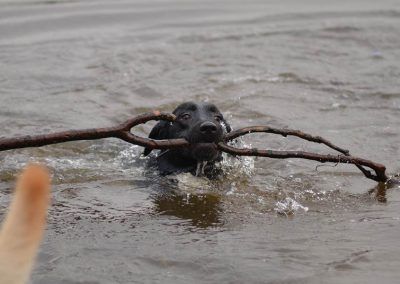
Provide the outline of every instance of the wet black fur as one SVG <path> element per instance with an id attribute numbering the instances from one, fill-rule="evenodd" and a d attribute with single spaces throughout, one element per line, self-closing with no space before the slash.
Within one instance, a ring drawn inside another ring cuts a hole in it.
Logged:
<path id="1" fill-rule="evenodd" d="M 231 131 L 231 127 L 226 121 L 221 113 L 215 105 L 208 103 L 203 103 L 187 102 L 178 106 L 172 113 L 178 118 L 173 122 L 161 121 L 156 124 L 149 135 L 149 138 L 160 140 L 165 139 L 184 138 L 194 145 L 187 148 L 172 150 L 161 151 L 157 157 L 156 162 L 160 173 L 164 175 L 179 172 L 195 172 L 199 162 L 203 161 L 207 161 L 206 171 L 212 171 L 214 163 L 222 159 L 221 152 L 217 150 L 215 144 L 221 141 L 225 133 Z M 152 151 L 146 147 L 143 154 L 146 156 Z"/>

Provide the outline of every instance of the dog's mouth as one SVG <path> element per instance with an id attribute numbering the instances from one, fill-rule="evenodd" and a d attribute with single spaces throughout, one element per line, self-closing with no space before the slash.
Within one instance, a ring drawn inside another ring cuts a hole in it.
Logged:
<path id="1" fill-rule="evenodd" d="M 191 153 L 193 158 L 198 161 L 212 161 L 218 158 L 218 157 L 220 153 L 216 144 L 214 143 L 206 143 L 202 142 L 204 143 L 199 143 L 193 144 L 190 148 Z"/>

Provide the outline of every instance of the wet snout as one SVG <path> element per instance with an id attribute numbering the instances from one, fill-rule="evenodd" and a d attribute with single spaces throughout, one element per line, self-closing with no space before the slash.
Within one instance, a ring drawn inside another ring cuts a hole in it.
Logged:
<path id="1" fill-rule="evenodd" d="M 217 131 L 217 127 L 215 123 L 208 121 L 201 123 L 200 128 L 200 132 L 204 135 L 215 134 Z"/>
<path id="2" fill-rule="evenodd" d="M 198 161 L 211 161 L 217 159 L 220 153 L 215 143 L 221 142 L 223 133 L 222 127 L 214 122 L 209 120 L 205 120 L 198 123 L 191 129 L 190 134 L 188 139 L 193 145 L 189 148 L 190 154 L 192 158 Z"/>
<path id="3" fill-rule="evenodd" d="M 199 123 L 191 130 L 190 137 L 189 139 L 191 143 L 215 143 L 220 141 L 222 137 L 222 130 L 221 126 L 211 121 L 204 121 Z"/>

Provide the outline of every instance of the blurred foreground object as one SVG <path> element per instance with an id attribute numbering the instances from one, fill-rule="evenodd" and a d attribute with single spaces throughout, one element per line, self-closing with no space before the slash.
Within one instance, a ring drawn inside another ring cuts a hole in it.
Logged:
<path id="1" fill-rule="evenodd" d="M 50 178 L 47 169 L 37 164 L 31 164 L 26 167 L 18 178 L 13 199 L 10 206 L 1 228 L 0 235 L 0 284 L 9 284 L 26 283 L 29 277 L 46 224 L 46 217 L 50 199 Z"/>

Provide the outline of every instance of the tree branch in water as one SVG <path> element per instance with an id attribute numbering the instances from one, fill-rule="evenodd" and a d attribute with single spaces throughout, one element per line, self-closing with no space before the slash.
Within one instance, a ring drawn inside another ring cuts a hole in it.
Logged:
<path id="1" fill-rule="evenodd" d="M 218 143 L 218 148 L 222 151 L 233 155 L 244 156 L 259 156 L 279 159 L 298 158 L 317 161 L 323 163 L 327 162 L 353 164 L 359 168 L 366 177 L 378 182 L 385 182 L 389 180 L 385 173 L 386 169 L 384 165 L 361 158 L 351 156 L 348 150 L 342 148 L 319 136 L 314 136 L 298 130 L 284 129 L 279 129 L 266 126 L 254 126 L 239 129 L 226 134 L 223 142 Z M 0 139 L 0 151 L 30 147 L 37 147 L 65 142 L 83 140 L 95 140 L 105 138 L 118 138 L 130 143 L 152 149 L 167 149 L 187 147 L 191 144 L 183 138 L 166 140 L 157 140 L 141 137 L 132 133 L 131 129 L 136 126 L 152 120 L 164 120 L 173 122 L 176 117 L 172 114 L 155 111 L 143 114 L 128 120 L 121 124 L 113 127 L 85 129 L 81 130 L 73 130 L 43 135 L 39 135 L 33 136 L 29 135 L 15 138 L 6 138 Z M 285 151 L 250 149 L 240 149 L 227 145 L 226 143 L 241 136 L 251 133 L 261 133 L 259 132 L 277 134 L 284 136 L 295 136 L 308 141 L 323 144 L 341 153 L 341 155 L 326 155 L 301 151 Z M 372 169 L 375 174 L 365 168 L 366 167 Z"/>
<path id="2" fill-rule="evenodd" d="M 298 130 L 273 128 L 266 126 L 252 126 L 235 130 L 227 134 L 224 140 L 226 142 L 251 133 L 269 133 L 281 135 L 285 137 L 290 136 L 294 136 L 309 141 L 325 145 L 343 154 L 349 158 L 356 158 L 351 156 L 348 150 L 335 145 L 326 139 L 319 136 L 315 136 Z M 341 158 L 335 163 L 351 163 L 361 170 L 362 173 L 368 178 L 380 182 L 386 182 L 388 178 L 385 173 L 385 166 L 363 159 L 357 158 L 352 162 L 348 159 L 343 159 L 343 156 L 337 156 Z M 289 157 L 283 157 L 284 155 L 277 157 L 270 157 L 273 158 L 278 158 L 282 159 L 289 158 L 296 158 L 296 157 L 289 156 L 296 152 L 278 151 L 273 152 L 287 153 Z M 314 160 L 322 162 L 334 162 L 326 159 L 331 159 L 330 155 L 321 160 L 314 158 L 310 160 Z M 366 166 L 371 168 L 375 171 L 375 175 L 362 166 Z M 310 159 L 304 156 L 298 155 L 297 158 Z M 266 152 L 261 155 L 267 158 Z M 268 152 L 272 150 L 264 150 Z M 305 152 L 297 152 L 300 153 L 307 153 Z M 321 159 L 323 155 L 318 158 Z M 231 154 L 235 154 L 232 151 Z M 312 154 L 311 152 L 306 154 Z"/>

